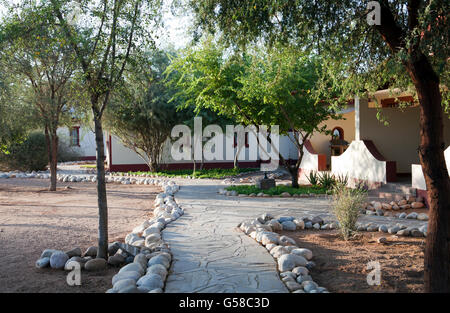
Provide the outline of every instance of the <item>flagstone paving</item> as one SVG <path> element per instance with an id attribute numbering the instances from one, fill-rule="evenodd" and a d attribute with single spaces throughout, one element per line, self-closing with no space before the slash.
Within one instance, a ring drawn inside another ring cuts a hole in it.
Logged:
<path id="1" fill-rule="evenodd" d="M 165 292 L 213 292 L 235 292 L 239 293 L 252 292 L 289 292 L 278 276 L 275 261 L 266 249 L 237 229 L 237 225 L 244 220 L 252 219 L 264 213 L 268 212 L 276 216 L 311 216 L 319 215 L 323 218 L 329 217 L 330 200 L 325 198 L 272 199 L 268 198 L 228 197 L 217 193 L 218 189 L 225 187 L 214 180 L 176 180 L 182 186 L 175 199 L 185 210 L 185 215 L 169 225 L 163 232 L 163 238 L 170 245 L 173 256 L 172 266 L 166 283 Z M 385 217 L 371 216 L 361 216 L 360 221 L 372 222 L 389 225 L 393 225 L 399 222 L 408 226 L 422 226 L 425 222 Z"/>

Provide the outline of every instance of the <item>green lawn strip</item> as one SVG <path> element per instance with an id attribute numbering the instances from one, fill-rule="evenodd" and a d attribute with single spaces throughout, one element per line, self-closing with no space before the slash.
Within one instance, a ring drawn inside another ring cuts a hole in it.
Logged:
<path id="1" fill-rule="evenodd" d="M 96 165 L 94 164 L 87 164 L 83 165 L 80 165 L 81 168 L 96 168 Z"/>
<path id="2" fill-rule="evenodd" d="M 301 186 L 298 188 L 294 188 L 286 186 L 277 186 L 266 190 L 262 190 L 257 187 L 253 185 L 242 185 L 234 186 L 230 186 L 224 189 L 228 191 L 235 191 L 239 194 L 244 194 L 248 195 L 253 193 L 257 194 L 261 192 L 271 195 L 279 195 L 283 193 L 283 192 L 287 192 L 292 195 L 297 194 L 327 194 L 327 189 L 320 186 Z"/>
<path id="3" fill-rule="evenodd" d="M 260 169 L 254 168 L 240 168 L 238 169 L 209 169 L 197 170 L 194 174 L 191 169 L 181 170 L 170 170 L 155 172 L 147 172 L 143 171 L 123 173 L 119 173 L 119 175 L 131 175 L 141 175 L 145 174 L 154 176 L 158 177 L 179 178 L 185 178 L 189 177 L 200 178 L 210 178 L 217 179 L 234 176 L 238 174 L 258 171 Z"/>

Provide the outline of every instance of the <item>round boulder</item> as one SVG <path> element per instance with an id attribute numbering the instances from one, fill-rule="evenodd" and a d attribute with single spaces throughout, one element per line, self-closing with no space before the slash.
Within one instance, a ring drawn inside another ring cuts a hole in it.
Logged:
<path id="1" fill-rule="evenodd" d="M 88 256 L 93 257 L 93 258 L 97 256 L 97 248 L 96 246 L 92 246 L 90 247 L 85 251 L 84 255 L 85 257 Z"/>
<path id="2" fill-rule="evenodd" d="M 158 255 L 153 257 L 148 261 L 147 266 L 149 267 L 153 265 L 158 264 L 163 265 L 166 269 L 169 268 L 170 264 L 170 260 L 166 257 L 163 255 Z"/>
<path id="3" fill-rule="evenodd" d="M 43 257 L 45 258 L 41 258 L 37 260 L 35 264 L 36 266 L 36 268 L 44 268 L 49 266 L 50 262 L 50 257 Z"/>
<path id="4" fill-rule="evenodd" d="M 313 254 L 311 250 L 304 248 L 298 248 L 293 250 L 292 249 L 291 253 L 302 256 L 303 257 L 308 260 L 311 260 L 313 258 Z"/>
<path id="5" fill-rule="evenodd" d="M 300 266 L 304 266 L 307 264 L 307 260 L 303 257 L 295 254 L 284 254 L 278 258 L 278 265 L 280 272 L 289 271 L 290 271 L 296 267 Z"/>
<path id="6" fill-rule="evenodd" d="M 142 286 L 151 290 L 158 288 L 163 288 L 164 286 L 161 276 L 153 273 L 149 273 L 149 274 L 142 276 L 137 282 L 137 286 Z"/>
<path id="7" fill-rule="evenodd" d="M 145 270 L 140 264 L 136 263 L 131 263 L 126 265 L 119 270 L 119 274 L 120 273 L 128 271 L 135 271 L 141 274 L 142 276 L 145 272 Z"/>
<path id="8" fill-rule="evenodd" d="M 115 255 L 109 257 L 108 260 L 108 264 L 112 265 L 113 266 L 119 266 L 124 263 L 125 263 L 125 257 L 123 255 L 119 254 L 115 254 Z"/>
<path id="9" fill-rule="evenodd" d="M 146 274 L 152 273 L 155 274 L 159 275 L 164 282 L 166 278 L 168 273 L 166 269 L 163 265 L 159 264 L 155 264 L 147 268 L 147 270 Z"/>
<path id="10" fill-rule="evenodd" d="M 105 269 L 107 266 L 107 262 L 105 259 L 101 258 L 95 258 L 97 259 L 93 259 L 86 262 L 84 268 L 88 271 L 97 271 Z"/>
<path id="11" fill-rule="evenodd" d="M 80 248 L 78 247 L 76 248 L 75 248 L 66 252 L 66 254 L 70 257 L 68 258 L 77 257 L 81 257 L 82 252 Z"/>
<path id="12" fill-rule="evenodd" d="M 51 268 L 58 269 L 63 269 L 65 265 L 69 258 L 67 254 L 61 251 L 57 251 L 52 254 L 50 258 L 50 264 Z"/>
<path id="13" fill-rule="evenodd" d="M 295 223 L 291 221 L 285 221 L 281 223 L 283 230 L 291 231 L 295 231 L 297 227 Z"/>
<path id="14" fill-rule="evenodd" d="M 127 279 L 131 279 L 135 282 L 142 276 L 139 272 L 133 271 L 127 271 L 125 272 L 119 273 L 113 276 L 112 280 L 112 284 L 114 285 L 119 281 Z"/>

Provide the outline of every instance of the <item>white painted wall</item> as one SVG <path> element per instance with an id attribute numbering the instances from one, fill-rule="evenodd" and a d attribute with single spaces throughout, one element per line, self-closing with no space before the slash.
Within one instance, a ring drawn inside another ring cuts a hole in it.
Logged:
<path id="1" fill-rule="evenodd" d="M 398 108 L 382 108 L 381 113 L 389 122 L 388 126 L 383 125 L 376 117 L 377 109 L 368 107 L 367 100 L 361 99 L 361 140 L 367 139 L 372 140 L 379 151 L 387 160 L 397 162 L 397 173 L 410 173 L 412 164 L 419 164 L 419 158 L 417 150 L 420 143 L 420 134 L 419 125 L 420 107 L 409 107 L 402 110 Z M 450 120 L 448 116 L 444 116 L 443 120 L 444 128 L 444 142 L 446 146 L 450 145 Z"/>
<path id="2" fill-rule="evenodd" d="M 349 143 L 355 139 L 355 112 L 353 108 L 349 108 L 349 110 L 342 115 L 344 119 L 340 120 L 336 120 L 330 119 L 320 124 L 319 127 L 326 125 L 328 130 L 332 130 L 336 127 L 341 127 L 344 131 L 344 139 Z M 310 141 L 315 151 L 319 154 L 325 154 L 327 158 L 327 164 L 330 165 L 331 163 L 331 154 L 330 145 L 331 135 L 327 135 L 320 133 L 316 133 L 311 137 Z"/>
<path id="3" fill-rule="evenodd" d="M 346 151 L 340 156 L 331 156 L 332 168 L 332 173 L 336 175 L 347 175 L 351 179 L 363 180 L 375 183 L 386 183 L 386 162 L 377 160 L 370 152 L 365 145 L 363 141 L 356 141 L 356 140 L 351 143 Z"/>
<path id="4" fill-rule="evenodd" d="M 146 164 L 145 160 L 141 158 L 138 154 L 124 145 L 118 137 L 111 135 L 112 141 L 112 164 L 115 165 Z M 297 149 L 294 143 L 286 136 L 280 136 L 280 152 L 285 159 L 298 159 Z M 164 145 L 163 150 L 162 163 L 169 164 L 186 163 L 193 162 L 190 160 L 175 160 L 171 157 L 170 148 L 172 143 L 168 140 Z M 227 162 L 232 162 L 235 160 L 225 160 L 226 156 L 226 137 L 224 133 L 223 142 L 223 156 L 222 160 L 204 160 L 204 163 Z M 257 161 L 255 160 L 250 159 L 250 153 L 249 148 L 244 148 L 243 159 L 238 161 L 245 162 Z M 229 149 L 233 149 L 236 154 L 238 148 L 229 147 Z M 109 151 L 107 151 L 107 159 L 109 163 Z M 257 159 L 259 159 L 260 154 L 258 150 Z M 251 142 L 250 138 L 251 134 L 249 134 L 249 143 Z M 270 144 L 266 147 L 269 148 Z M 109 134 L 105 136 L 109 137 Z"/>
<path id="5" fill-rule="evenodd" d="M 84 126 L 80 126 L 80 146 L 71 146 L 72 149 L 81 157 L 91 157 L 96 156 L 96 149 L 95 134 L 91 128 Z M 70 128 L 66 127 L 60 127 L 57 131 L 58 136 L 60 140 L 65 142 L 70 146 Z"/>
<path id="6" fill-rule="evenodd" d="M 319 164 L 318 154 L 314 154 L 309 152 L 306 148 L 307 147 L 303 147 L 304 154 L 302 160 L 300 167 L 300 169 L 310 171 L 318 171 L 318 162 Z"/>
<path id="7" fill-rule="evenodd" d="M 422 168 L 423 167 L 419 164 L 412 164 L 411 166 L 412 178 L 412 187 L 418 189 L 423 190 L 427 190 L 426 185 L 426 184 Z M 450 146 L 445 150 L 444 154 L 446 162 L 447 171 L 449 171 L 450 169 Z M 450 171 L 449 173 L 449 178 L 450 176 Z"/>

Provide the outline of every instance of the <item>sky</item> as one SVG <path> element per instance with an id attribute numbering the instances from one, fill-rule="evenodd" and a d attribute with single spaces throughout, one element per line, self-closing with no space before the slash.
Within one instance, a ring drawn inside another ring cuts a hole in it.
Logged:
<path id="1" fill-rule="evenodd" d="M 187 29 L 192 25 L 192 16 L 185 11 L 181 10 L 177 10 L 176 15 L 172 14 L 169 5 L 172 2 L 169 0 L 165 0 L 163 11 L 164 16 L 163 19 L 165 28 L 160 32 L 161 34 L 160 38 L 156 40 L 157 44 L 162 48 L 170 45 L 177 49 L 180 49 L 186 46 L 189 42 L 191 38 L 188 33 Z M 0 0 L 0 19 L 6 14 L 5 6 L 4 8 L 3 2 L 14 3 L 20 3 L 20 0 Z"/>

